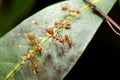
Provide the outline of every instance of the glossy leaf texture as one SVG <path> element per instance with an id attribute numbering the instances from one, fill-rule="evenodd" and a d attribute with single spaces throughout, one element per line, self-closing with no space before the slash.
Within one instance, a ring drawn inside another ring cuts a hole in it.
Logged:
<path id="1" fill-rule="evenodd" d="M 72 68 L 80 57 L 89 43 L 92 38 L 99 27 L 103 20 L 103 18 L 93 12 L 89 6 L 82 0 L 67 0 L 69 1 L 64 1 L 50 6 L 38 12 L 32 16 L 25 20 L 4 36 L 0 39 L 0 80 L 3 80 L 6 75 L 13 69 L 16 64 L 21 62 L 21 56 L 27 55 L 28 53 L 28 49 L 32 46 L 30 41 L 28 40 L 27 35 L 29 33 L 34 33 L 38 36 L 35 36 L 42 39 L 46 38 L 46 29 L 50 28 L 51 27 L 55 27 L 54 23 L 57 21 L 61 21 L 64 20 L 67 15 L 68 15 L 67 12 L 62 11 L 61 8 L 62 6 L 67 4 L 68 5 L 70 9 L 80 9 L 81 11 L 79 15 L 74 18 L 71 22 L 71 28 L 66 30 L 67 29 L 62 29 L 60 34 L 63 38 L 65 34 L 69 34 L 71 39 L 73 43 L 73 49 L 70 49 L 67 44 L 68 43 L 62 44 L 58 41 L 51 38 L 44 42 L 42 46 L 42 51 L 41 55 L 38 55 L 39 59 L 40 59 L 39 64 L 40 73 L 34 74 L 32 66 L 29 61 L 26 61 L 24 65 L 22 65 L 20 69 L 17 71 L 15 73 L 10 79 L 11 80 L 62 80 Z M 103 12 L 108 13 L 113 6 L 114 4 L 117 0 L 110 0 L 112 1 L 106 0 L 90 0 L 94 3 L 95 1 L 96 6 L 100 8 Z M 38 24 L 33 24 L 33 20 L 38 22 Z"/>

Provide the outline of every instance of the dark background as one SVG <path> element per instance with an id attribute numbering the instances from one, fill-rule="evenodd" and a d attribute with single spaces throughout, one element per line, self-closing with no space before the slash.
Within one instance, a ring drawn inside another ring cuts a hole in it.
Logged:
<path id="1" fill-rule="evenodd" d="M 120 37 L 114 33 L 105 21 L 105 19 L 102 25 L 101 25 L 90 43 L 89 44 L 81 57 L 73 68 L 65 78 L 64 80 L 100 80 L 104 79 L 108 80 L 109 79 L 120 80 L 120 61 L 120 46 L 119 48 L 120 42 Z M 61 1 L 62 0 L 36 0 L 35 4 L 29 11 L 29 12 L 24 15 L 22 16 L 24 17 L 20 17 L 14 25 L 15 26 L 25 19 L 26 18 L 30 16 L 40 10 L 54 3 Z M 120 23 L 120 8 L 118 3 L 118 1 L 110 12 L 109 14 L 111 18 L 113 18 L 119 25 Z M 10 5 L 9 2 L 11 1 L 7 0 L 3 0 L 3 1 L 6 6 L 2 6 L 5 8 Z M 5 32 L 4 31 L 3 35 L 8 31 L 12 29 L 12 27 Z"/>

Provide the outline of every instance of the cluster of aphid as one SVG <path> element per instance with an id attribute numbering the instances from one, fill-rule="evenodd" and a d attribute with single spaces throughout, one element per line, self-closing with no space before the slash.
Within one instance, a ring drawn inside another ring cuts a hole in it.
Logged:
<path id="1" fill-rule="evenodd" d="M 71 28 L 71 26 L 70 19 L 67 19 L 63 21 L 58 21 L 54 23 L 54 26 L 56 27 L 51 27 L 47 29 L 46 30 L 46 36 L 47 36 L 53 39 L 54 40 L 58 41 L 59 42 L 64 45 L 65 42 L 68 44 L 69 48 L 73 48 L 73 43 L 69 35 L 70 34 L 67 34 L 60 36 L 60 34 L 59 34 L 61 30 L 62 29 L 66 29 L 66 30 Z M 28 33 L 27 35 L 28 39 L 33 43 L 32 49 L 31 47 L 28 51 L 28 55 L 24 57 L 26 58 L 25 59 L 30 61 L 33 66 L 35 74 L 36 73 L 40 72 L 39 71 L 38 66 L 39 60 L 36 55 L 37 54 L 41 54 L 42 50 L 41 44 L 40 43 L 40 39 L 38 42 L 35 35 L 31 33 Z M 79 14 L 80 14 L 80 11 L 78 10 L 73 10 L 69 9 L 66 5 L 64 6 L 62 6 L 61 10 L 64 11 L 69 12 L 68 16 L 73 17 L 74 17 Z M 38 22 L 36 21 L 32 21 L 33 24 L 38 25 Z"/>

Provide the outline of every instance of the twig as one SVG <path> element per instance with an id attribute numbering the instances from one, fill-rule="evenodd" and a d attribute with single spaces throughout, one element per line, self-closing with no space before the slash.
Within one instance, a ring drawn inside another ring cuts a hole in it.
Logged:
<path id="1" fill-rule="evenodd" d="M 119 30 L 120 30 L 120 26 L 112 19 L 106 14 L 93 4 L 89 1 L 91 0 L 85 0 L 90 6 L 92 9 L 96 11 L 103 17 L 113 25 Z"/>
<path id="2" fill-rule="evenodd" d="M 23 65 L 20 63 L 18 63 L 14 68 L 12 71 L 10 71 L 4 79 L 5 80 L 9 80 L 10 77 L 14 75 L 12 74 L 15 73 L 18 69 L 19 71 L 19 68 Z"/>
<path id="3" fill-rule="evenodd" d="M 106 21 L 110 27 L 113 31 L 114 32 L 118 35 L 120 36 L 120 32 L 119 34 L 113 27 L 110 22 L 106 20 Z"/>

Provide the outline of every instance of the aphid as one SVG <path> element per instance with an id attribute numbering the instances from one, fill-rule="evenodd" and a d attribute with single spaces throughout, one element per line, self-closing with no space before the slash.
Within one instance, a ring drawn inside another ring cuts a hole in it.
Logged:
<path id="1" fill-rule="evenodd" d="M 28 33 L 27 36 L 30 41 L 34 41 L 35 40 L 35 36 L 31 33 Z"/>
<path id="2" fill-rule="evenodd" d="M 48 34 L 53 35 L 54 34 L 53 27 L 52 27 L 48 29 L 46 29 L 47 33 L 50 33 Z"/>
<path id="3" fill-rule="evenodd" d="M 70 39 L 69 35 L 65 35 L 65 38 L 70 48 L 74 47 L 73 46 L 72 40 Z"/>
<path id="4" fill-rule="evenodd" d="M 33 24 L 37 25 L 40 24 L 36 21 L 32 21 Z"/>
<path id="5" fill-rule="evenodd" d="M 53 38 L 59 41 L 60 43 L 64 44 L 64 39 L 61 37 L 57 36 L 53 36 Z"/>

